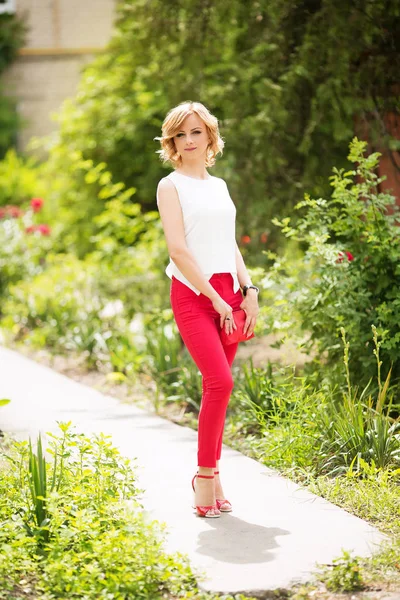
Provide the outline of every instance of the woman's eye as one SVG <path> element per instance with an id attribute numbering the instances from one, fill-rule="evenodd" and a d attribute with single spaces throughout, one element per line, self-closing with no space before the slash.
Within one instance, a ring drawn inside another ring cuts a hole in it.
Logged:
<path id="1" fill-rule="evenodd" d="M 176 137 L 183 137 L 181 136 L 185 134 L 181 133 L 179 135 L 178 133 Z M 193 133 L 199 134 L 202 132 L 200 131 L 196 131 Z"/>

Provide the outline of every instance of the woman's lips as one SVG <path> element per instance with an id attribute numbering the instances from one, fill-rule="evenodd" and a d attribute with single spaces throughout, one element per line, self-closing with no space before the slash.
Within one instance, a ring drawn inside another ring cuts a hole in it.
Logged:
<path id="1" fill-rule="evenodd" d="M 197 148 L 192 148 L 188 149 L 184 149 L 187 151 L 192 151 L 196 149 Z"/>

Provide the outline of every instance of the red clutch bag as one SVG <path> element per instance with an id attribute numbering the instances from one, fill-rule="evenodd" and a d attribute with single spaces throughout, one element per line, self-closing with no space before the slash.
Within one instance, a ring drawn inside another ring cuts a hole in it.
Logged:
<path id="1" fill-rule="evenodd" d="M 243 331 L 246 319 L 246 313 L 244 309 L 240 309 L 233 312 L 232 316 L 233 316 L 237 329 L 232 331 L 232 333 L 228 334 L 225 332 L 225 328 L 223 327 L 220 332 L 223 345 L 227 345 L 238 342 L 246 341 L 254 337 L 254 332 L 249 336 L 243 333 Z"/>

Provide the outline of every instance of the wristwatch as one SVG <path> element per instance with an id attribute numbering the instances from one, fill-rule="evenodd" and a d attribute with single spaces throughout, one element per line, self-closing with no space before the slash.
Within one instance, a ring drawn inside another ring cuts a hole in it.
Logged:
<path id="1" fill-rule="evenodd" d="M 258 287 L 251 284 L 252 285 L 245 285 L 243 288 L 243 295 L 246 296 L 247 292 L 247 290 L 251 288 L 256 289 L 259 294 L 259 289 Z"/>

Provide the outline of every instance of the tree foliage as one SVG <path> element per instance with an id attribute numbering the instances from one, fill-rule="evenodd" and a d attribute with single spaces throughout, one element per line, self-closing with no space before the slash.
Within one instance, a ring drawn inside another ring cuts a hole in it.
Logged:
<path id="1" fill-rule="evenodd" d="M 0 14 L 0 76 L 15 59 L 19 48 L 23 46 L 26 32 L 26 27 L 24 23 L 20 18 L 8 13 Z M 19 121 L 18 116 L 15 110 L 15 100 L 8 95 L 4 94 L 0 85 L 0 157 L 4 156 L 8 148 L 13 145 L 15 139 L 15 135 L 19 125 Z"/>
<path id="2" fill-rule="evenodd" d="M 69 150 L 79 149 L 85 158 L 106 162 L 116 180 L 138 188 L 137 201 L 154 210 L 156 182 L 166 173 L 155 152 L 159 147 L 154 137 L 160 134 L 161 121 L 171 107 L 184 100 L 197 100 L 206 104 L 219 119 L 226 147 L 215 168 L 215 174 L 227 179 L 232 197 L 239 208 L 241 233 L 252 234 L 265 229 L 273 215 L 286 212 L 307 192 L 313 195 L 326 194 L 331 165 L 348 168 L 349 164 L 344 158 L 348 144 L 355 133 L 355 120 L 367 123 L 372 150 L 397 147 L 389 132 L 384 131 L 384 115 L 390 112 L 398 113 L 398 86 L 400 34 L 400 3 L 387 0 L 354 0 L 350 4 L 333 0 L 273 0 L 214 2 L 207 0 L 125 0 L 118 5 L 115 31 L 107 51 L 86 67 L 77 96 L 66 103 L 59 116 L 61 127 L 60 143 Z"/>

